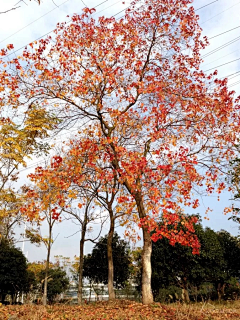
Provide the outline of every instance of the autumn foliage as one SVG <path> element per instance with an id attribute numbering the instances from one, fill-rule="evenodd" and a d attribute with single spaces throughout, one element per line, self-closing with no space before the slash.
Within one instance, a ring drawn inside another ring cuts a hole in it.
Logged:
<path id="1" fill-rule="evenodd" d="M 151 273 L 150 261 L 151 251 L 151 238 L 155 241 L 162 237 L 167 237 L 173 245 L 177 242 L 192 247 L 195 254 L 199 251 L 199 244 L 194 232 L 193 225 L 197 219 L 187 217 L 184 213 L 184 206 L 194 209 L 199 206 L 198 191 L 209 193 L 220 192 L 226 187 L 222 180 L 225 170 L 225 166 L 234 156 L 234 146 L 239 130 L 239 99 L 234 100 L 234 92 L 229 92 L 226 79 L 216 79 L 217 72 L 207 75 L 201 69 L 201 51 L 208 43 L 206 38 L 202 39 L 198 19 L 190 0 L 147 0 L 133 1 L 122 19 L 99 17 L 97 21 L 93 18 L 94 9 L 85 8 L 81 15 L 73 15 L 70 24 L 58 23 L 53 40 L 50 36 L 28 46 L 21 56 L 10 61 L 0 74 L 2 95 L 0 101 L 0 106 L 15 109 L 30 108 L 32 102 L 37 102 L 36 109 L 51 111 L 60 121 L 58 129 L 75 126 L 80 128 L 78 143 L 69 152 L 80 152 L 85 155 L 84 166 L 98 171 L 97 179 L 103 182 L 117 177 L 124 190 L 118 201 L 139 212 L 134 221 L 142 228 L 144 241 L 143 252 L 143 300 L 146 304 L 152 301 L 150 285 Z M 67 165 L 67 170 L 61 158 L 55 157 L 50 168 L 46 170 L 38 169 L 32 179 L 41 180 L 51 176 L 63 165 L 61 171 L 61 179 L 56 181 L 58 188 L 65 191 L 69 185 L 69 175 L 72 169 L 76 170 L 77 163 Z M 9 46 L 6 50 L 1 51 L 2 59 L 1 64 L 5 66 L 4 57 L 13 46 Z M 58 205 L 62 206 L 63 191 L 58 191 Z M 75 179 L 85 179 L 80 169 Z M 165 223 L 159 227 L 159 215 Z M 104 164 L 100 170 L 98 163 Z M 154 232 L 150 239 L 150 232 Z"/>

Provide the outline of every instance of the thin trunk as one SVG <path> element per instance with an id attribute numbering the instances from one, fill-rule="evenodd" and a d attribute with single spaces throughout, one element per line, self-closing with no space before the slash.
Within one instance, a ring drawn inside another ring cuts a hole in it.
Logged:
<path id="1" fill-rule="evenodd" d="M 182 289 L 183 297 L 184 302 L 189 303 L 190 302 L 189 293 L 187 288 L 184 288 Z"/>
<path id="2" fill-rule="evenodd" d="M 87 227 L 88 209 L 90 203 L 86 206 L 85 211 L 84 220 L 82 224 L 82 229 L 80 243 L 80 248 L 79 267 L 79 272 L 78 291 L 78 304 L 80 304 L 80 306 L 83 302 L 83 272 L 84 254 L 84 246 L 85 238 Z"/>
<path id="3" fill-rule="evenodd" d="M 83 293 L 83 270 L 84 252 L 84 241 L 81 237 L 80 244 L 80 250 L 79 267 L 79 273 L 78 290 L 78 304 L 80 304 L 80 306 L 83 302 L 83 297 L 82 299 Z"/>
<path id="4" fill-rule="evenodd" d="M 190 301 L 189 294 L 187 287 L 188 286 L 184 286 L 182 289 L 183 301 L 187 303 L 191 302 Z"/>
<path id="5" fill-rule="evenodd" d="M 92 284 L 90 280 L 90 288 L 89 299 L 89 303 L 91 301 L 91 297 L 92 289 Z"/>
<path id="6" fill-rule="evenodd" d="M 5 302 L 6 294 L 2 293 L 2 295 L 0 295 L 0 300 L 3 304 L 4 300 Z"/>
<path id="7" fill-rule="evenodd" d="M 224 296 L 225 288 L 226 284 L 223 284 L 219 283 L 218 286 L 217 290 L 218 296 L 218 300 L 221 301 L 223 296 Z"/>
<path id="8" fill-rule="evenodd" d="M 110 217 L 110 227 L 108 235 L 107 244 L 107 248 L 108 268 L 108 286 L 109 300 L 113 300 L 115 299 L 114 284 L 114 271 L 113 258 L 112 245 L 114 230 L 114 218 L 112 209 L 111 204 L 108 209 Z"/>
<path id="9" fill-rule="evenodd" d="M 183 298 L 184 302 L 189 303 L 190 301 L 188 289 L 187 278 L 185 277 L 183 277 L 183 282 L 182 280 L 183 284 L 183 288 L 182 290 L 183 294 Z"/>
<path id="10" fill-rule="evenodd" d="M 47 256 L 45 272 L 44 286 L 43 301 L 43 305 L 46 306 L 47 304 L 47 293 L 48 275 L 49 271 L 50 253 L 51 249 L 52 231 L 52 225 L 50 220 L 49 227 L 49 237 L 47 249 Z"/>
<path id="11" fill-rule="evenodd" d="M 152 243 L 151 237 L 146 227 L 142 226 L 143 237 L 143 241 L 142 262 L 142 303 L 145 304 L 149 304 L 153 303 L 153 296 L 151 286 L 151 280 L 152 270 L 151 265 Z M 135 199 L 136 199 L 137 208 L 138 208 L 139 217 L 142 218 L 146 217 L 146 215 L 141 195 L 138 194 Z"/>

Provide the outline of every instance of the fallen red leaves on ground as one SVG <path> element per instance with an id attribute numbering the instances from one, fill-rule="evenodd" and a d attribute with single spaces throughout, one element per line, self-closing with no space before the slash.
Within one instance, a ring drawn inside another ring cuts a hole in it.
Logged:
<path id="1" fill-rule="evenodd" d="M 97 320 L 107 320 L 114 319 L 118 320 L 137 319 L 143 320 L 148 319 L 175 320 L 221 320 L 225 319 L 238 320 L 240 319 L 240 302 L 227 303 L 223 304 L 218 304 L 202 303 L 186 305 L 181 304 L 163 305 L 157 303 L 150 305 L 145 305 L 136 302 L 124 300 L 119 300 L 112 302 L 99 302 L 81 306 L 56 305 L 44 307 L 36 305 L 8 306 L 0 305 L 0 319 L 15 320 L 21 319 L 28 320 L 61 320 L 65 319 L 72 320 L 88 319 Z"/>

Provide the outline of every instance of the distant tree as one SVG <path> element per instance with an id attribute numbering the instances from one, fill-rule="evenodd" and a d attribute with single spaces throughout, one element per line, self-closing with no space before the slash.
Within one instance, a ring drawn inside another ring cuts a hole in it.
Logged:
<path id="1" fill-rule="evenodd" d="M 12 303 L 16 302 L 17 295 L 20 293 L 27 292 L 30 290 L 31 283 L 33 280 L 32 274 L 28 273 L 27 268 L 27 261 L 21 250 L 18 249 L 11 246 L 4 240 L 0 242 L 0 301 L 4 301 L 7 294 L 11 295 Z"/>
<path id="2" fill-rule="evenodd" d="M 96 283 L 101 283 L 108 284 L 108 265 L 107 246 L 108 236 L 107 236 L 101 238 L 98 243 L 94 247 L 92 253 L 86 256 L 84 260 L 84 277 L 86 277 L 90 280 Z M 127 242 L 123 240 L 119 237 L 117 233 L 114 233 L 113 237 L 112 246 L 113 257 L 114 271 L 114 284 L 115 288 L 124 287 L 130 275 L 130 266 L 131 262 L 129 248 Z"/>
<path id="3" fill-rule="evenodd" d="M 213 289 L 218 294 L 218 298 L 221 299 L 225 292 L 225 287 L 230 283 L 239 278 L 240 272 L 240 249 L 239 240 L 225 231 L 216 232 L 209 228 L 204 228 L 199 224 L 195 224 L 195 231 L 201 245 L 200 251 L 200 255 L 193 255 L 190 248 L 176 244 L 174 246 L 170 245 L 169 240 L 165 238 L 159 240 L 153 244 L 152 263 L 153 272 L 152 279 L 152 286 L 155 299 L 161 289 L 176 286 L 182 288 L 184 301 L 189 301 L 189 291 L 194 289 L 198 290 L 206 283 L 211 283 Z"/>
<path id="4" fill-rule="evenodd" d="M 47 278 L 48 283 L 47 298 L 49 303 L 52 304 L 55 300 L 57 296 L 67 290 L 67 289 L 69 285 L 69 279 L 67 276 L 66 271 L 59 267 L 52 267 L 54 268 L 49 268 L 48 273 L 48 280 Z M 42 292 L 44 291 L 45 269 L 41 270 L 39 274 L 39 278 L 42 284 Z"/>
<path id="5" fill-rule="evenodd" d="M 217 233 L 219 242 L 220 242 L 223 251 L 224 263 L 224 267 L 221 274 L 220 280 L 218 284 L 218 288 L 219 294 L 224 294 L 225 287 L 227 283 L 231 281 L 231 278 L 235 278 L 239 279 L 240 277 L 240 242 L 238 237 L 233 236 L 228 232 L 224 230 L 221 230 L 221 231 Z"/>
<path id="6" fill-rule="evenodd" d="M 228 220 L 232 220 L 237 223 L 239 224 L 239 231 L 240 229 L 240 216 L 239 218 L 240 208 L 239 204 L 240 198 L 240 159 L 238 156 L 237 158 L 230 162 L 230 167 L 228 181 L 230 188 L 234 195 L 233 196 L 233 203 L 232 207 L 233 211 L 233 215 L 232 216 L 228 218 Z M 240 150 L 239 146 L 237 145 L 238 150 Z"/>

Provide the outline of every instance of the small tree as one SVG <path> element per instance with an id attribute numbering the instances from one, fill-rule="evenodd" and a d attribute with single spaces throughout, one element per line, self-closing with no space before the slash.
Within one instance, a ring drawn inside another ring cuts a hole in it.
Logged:
<path id="1" fill-rule="evenodd" d="M 52 245 L 54 241 L 53 236 L 53 228 L 57 221 L 61 221 L 61 216 L 62 210 L 61 203 L 61 199 L 58 198 L 58 190 L 55 185 L 52 184 L 51 179 L 49 179 L 49 170 L 38 167 L 36 169 L 34 174 L 30 174 L 29 177 L 34 184 L 32 188 L 26 188 L 26 195 L 28 200 L 24 207 L 21 208 L 21 212 L 31 221 L 41 224 L 42 221 L 46 221 L 48 225 L 48 233 L 47 237 L 40 237 L 40 239 L 38 234 L 30 233 L 29 236 L 31 240 L 31 236 L 35 240 L 43 242 L 47 249 L 47 253 L 45 271 L 44 291 L 43 296 L 43 304 L 46 305 L 47 303 L 48 269 L 49 271 L 50 257 Z"/>
<path id="2" fill-rule="evenodd" d="M 28 292 L 30 288 L 30 282 L 31 278 L 27 271 L 27 261 L 21 250 L 9 245 L 6 241 L 2 240 L 0 244 L 0 300 L 2 303 L 5 299 L 6 295 L 11 295 L 12 303 L 16 302 L 17 295 L 24 292 Z"/>
<path id="3" fill-rule="evenodd" d="M 49 268 L 47 282 L 48 282 L 47 287 L 47 298 L 49 303 L 52 304 L 55 300 L 58 295 L 66 291 L 69 285 L 69 279 L 67 276 L 66 271 L 59 267 L 52 267 L 54 268 Z M 41 270 L 39 275 L 39 279 L 42 280 L 42 292 L 44 293 L 45 274 L 45 270 Z"/>
<path id="4" fill-rule="evenodd" d="M 94 247 L 91 254 L 87 255 L 84 260 L 84 276 L 90 280 L 96 283 L 101 283 L 108 284 L 108 263 L 107 246 L 108 238 L 107 234 L 104 238 L 103 236 Z M 113 237 L 112 246 L 113 257 L 114 271 L 114 284 L 115 288 L 124 287 L 129 278 L 130 274 L 130 266 L 131 262 L 129 248 L 127 242 L 123 240 L 119 237 L 117 233 L 114 233 Z"/>
<path id="5" fill-rule="evenodd" d="M 96 213 L 94 199 L 100 186 L 95 173 L 90 167 L 86 166 L 86 162 L 91 155 L 86 152 L 82 152 L 80 147 L 82 141 L 76 141 L 70 140 L 67 144 L 71 147 L 64 153 L 63 157 L 59 156 L 55 156 L 51 159 L 51 163 L 47 168 L 47 170 L 40 170 L 38 174 L 32 175 L 33 179 L 37 181 L 40 186 L 47 183 L 51 187 L 51 191 L 54 195 L 54 202 L 65 214 L 64 218 L 74 220 L 80 227 L 80 245 L 79 266 L 78 289 L 78 302 L 82 304 L 83 272 L 84 246 L 86 241 L 96 241 L 100 236 L 103 222 L 101 216 L 101 211 Z M 87 238 L 88 232 L 92 230 L 92 225 L 95 220 L 101 221 L 100 224 L 101 225 L 99 234 L 93 238 Z M 50 203 L 51 199 L 47 196 L 45 200 L 45 204 Z M 42 189 L 46 189 L 45 185 Z"/>

